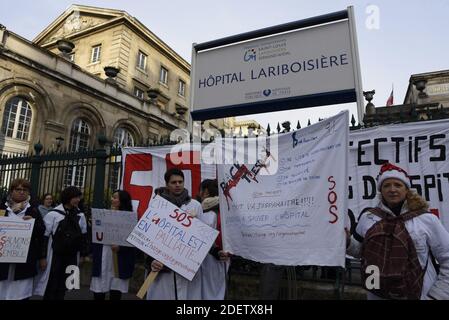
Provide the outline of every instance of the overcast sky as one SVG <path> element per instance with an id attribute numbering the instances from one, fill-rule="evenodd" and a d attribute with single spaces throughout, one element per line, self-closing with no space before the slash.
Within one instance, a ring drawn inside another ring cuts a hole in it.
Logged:
<path id="1" fill-rule="evenodd" d="M 391 0 L 370 1 L 316 0 L 312 1 L 294 0 L 259 1 L 247 0 L 232 0 L 218 1 L 204 0 L 194 1 L 106 0 L 0 0 L 0 22 L 10 30 L 26 38 L 31 40 L 72 4 L 79 4 L 124 10 L 138 19 L 189 62 L 191 61 L 191 47 L 193 42 L 199 43 L 262 28 L 346 9 L 350 5 L 354 5 L 356 21 L 363 87 L 364 91 L 375 89 L 376 93 L 373 101 L 376 106 L 384 106 L 394 82 L 394 103 L 402 104 L 408 83 L 411 74 L 449 69 L 449 0 L 407 1 Z M 265 127 L 269 122 L 273 130 L 278 122 L 290 120 L 295 127 L 298 119 L 303 127 L 309 119 L 314 123 L 320 118 L 330 116 L 344 109 L 349 109 L 351 113 L 356 113 L 355 103 L 341 105 L 253 115 L 245 117 L 255 119 Z M 372 12 L 366 12 L 373 4 L 379 9 L 379 28 L 367 27 L 367 21 L 372 21 Z"/>

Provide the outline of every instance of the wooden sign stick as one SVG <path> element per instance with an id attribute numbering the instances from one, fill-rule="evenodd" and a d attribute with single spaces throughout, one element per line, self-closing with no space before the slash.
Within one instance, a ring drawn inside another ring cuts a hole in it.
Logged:
<path id="1" fill-rule="evenodd" d="M 151 271 L 149 275 L 148 275 L 140 289 L 137 294 L 137 296 L 141 299 L 143 299 L 152 283 L 153 283 L 155 279 L 158 274 L 158 272 L 155 272 Z"/>
<path id="2" fill-rule="evenodd" d="M 118 266 L 118 256 L 117 252 L 112 252 L 113 256 L 113 263 L 114 275 L 117 279 L 119 277 Z"/>

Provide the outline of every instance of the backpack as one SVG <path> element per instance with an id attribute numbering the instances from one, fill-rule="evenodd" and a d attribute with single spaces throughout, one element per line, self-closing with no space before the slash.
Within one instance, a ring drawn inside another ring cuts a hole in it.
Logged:
<path id="1" fill-rule="evenodd" d="M 425 210 L 409 212 L 393 217 L 379 208 L 373 208 L 368 211 L 382 219 L 375 223 L 367 232 L 362 244 L 361 275 L 364 288 L 377 296 L 387 299 L 404 299 L 419 300 L 421 296 L 423 284 L 423 277 L 426 270 L 427 266 L 423 269 L 419 261 L 413 240 L 410 235 L 405 226 L 405 221 L 412 219 L 426 212 Z M 367 279 L 372 273 L 371 269 L 367 271 L 368 266 L 378 266 L 380 274 L 379 283 L 379 288 L 367 288 Z"/>
<path id="2" fill-rule="evenodd" d="M 75 212 L 66 212 L 59 210 L 54 209 L 51 211 L 55 211 L 64 215 L 64 219 L 60 221 L 56 230 L 53 236 L 53 240 L 52 244 L 53 252 L 58 255 L 70 255 L 75 254 L 81 249 L 82 239 L 82 233 L 81 229 L 79 225 L 79 215 Z"/>

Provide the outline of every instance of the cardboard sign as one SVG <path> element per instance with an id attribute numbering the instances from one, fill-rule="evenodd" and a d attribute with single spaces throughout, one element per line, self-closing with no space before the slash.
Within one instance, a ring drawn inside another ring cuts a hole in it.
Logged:
<path id="1" fill-rule="evenodd" d="M 171 269 L 191 281 L 218 235 L 218 231 L 210 227 L 197 218 L 192 217 L 185 211 L 177 207 L 160 196 L 155 196 L 150 203 L 149 207 L 137 224 L 127 240 L 130 243 L 147 254 L 158 260 Z"/>
<path id="2" fill-rule="evenodd" d="M 34 219 L 26 220 L 8 217 L 0 217 L 0 263 L 26 263 L 30 243 L 35 220 Z"/>
<path id="3" fill-rule="evenodd" d="M 131 246 L 126 240 L 133 229 L 137 222 L 137 213 L 135 212 L 113 210 L 99 209 L 94 208 L 92 211 L 92 242 L 102 244 L 108 245 Z"/>

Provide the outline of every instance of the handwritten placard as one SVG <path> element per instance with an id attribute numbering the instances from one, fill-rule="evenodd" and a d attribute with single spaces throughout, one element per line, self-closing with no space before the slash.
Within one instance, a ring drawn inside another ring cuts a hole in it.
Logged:
<path id="1" fill-rule="evenodd" d="M 137 222 L 137 213 L 135 212 L 114 210 L 98 209 L 94 208 L 92 211 L 92 242 L 102 244 L 108 245 L 131 246 L 126 240 L 133 229 Z"/>
<path id="2" fill-rule="evenodd" d="M 218 234 L 218 231 L 208 226 L 198 219 L 191 216 L 186 212 L 177 207 L 160 196 L 156 196 L 151 201 L 149 207 L 137 224 L 127 239 L 128 242 L 152 257 L 158 260 L 171 269 L 187 279 L 192 280 L 216 238 Z"/>
<path id="3" fill-rule="evenodd" d="M 0 263 L 25 263 L 27 259 L 33 229 L 35 220 L 34 219 L 26 220 L 20 220 L 16 218 L 6 217 L 0 217 Z"/>
<path id="4" fill-rule="evenodd" d="M 269 142 L 256 157 L 252 156 L 251 139 L 242 140 L 243 147 L 233 151 L 236 159 L 232 164 L 218 164 L 218 177 L 220 193 L 220 211 L 222 219 L 223 241 L 225 250 L 248 259 L 264 263 L 273 263 L 279 265 L 306 265 L 345 266 L 345 247 L 344 230 L 347 208 L 348 189 L 347 184 L 348 128 L 348 112 L 341 114 L 300 130 L 268 138 Z M 228 144 L 224 138 L 221 143 L 224 154 L 232 154 L 234 144 Z M 272 161 L 268 167 L 267 160 Z M 253 162 L 245 160 L 253 158 Z M 272 148 L 277 144 L 277 149 Z"/>

